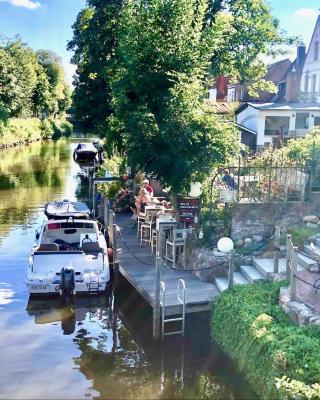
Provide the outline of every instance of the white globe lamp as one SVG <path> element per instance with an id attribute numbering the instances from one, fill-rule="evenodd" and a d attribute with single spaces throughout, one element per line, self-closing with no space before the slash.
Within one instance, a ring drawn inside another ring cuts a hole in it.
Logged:
<path id="1" fill-rule="evenodd" d="M 200 182 L 192 182 L 190 186 L 190 191 L 189 193 L 190 197 L 194 197 L 196 198 L 200 196 L 202 192 L 201 188 L 202 186 Z"/>
<path id="2" fill-rule="evenodd" d="M 227 237 L 224 237 L 220 239 L 217 244 L 217 247 L 219 251 L 220 252 L 228 254 L 234 249 L 234 245 L 233 240 Z"/>

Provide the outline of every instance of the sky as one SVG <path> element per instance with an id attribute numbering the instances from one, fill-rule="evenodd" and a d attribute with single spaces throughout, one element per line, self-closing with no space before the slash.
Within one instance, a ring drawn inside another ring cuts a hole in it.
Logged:
<path id="1" fill-rule="evenodd" d="M 70 58 L 72 54 L 66 50 L 66 42 L 72 38 L 72 26 L 78 13 L 85 5 L 85 0 L 0 0 L 0 34 L 11 38 L 18 34 L 28 45 L 36 50 L 43 48 L 53 50 L 62 58 L 68 81 L 71 85 L 74 68 L 70 63 Z M 309 44 L 315 23 L 319 12 L 320 0 L 268 0 L 272 10 L 272 14 L 279 19 L 281 28 L 285 30 L 291 35 L 300 36 L 305 44 Z M 290 58 L 294 57 L 295 50 L 293 49 Z"/>

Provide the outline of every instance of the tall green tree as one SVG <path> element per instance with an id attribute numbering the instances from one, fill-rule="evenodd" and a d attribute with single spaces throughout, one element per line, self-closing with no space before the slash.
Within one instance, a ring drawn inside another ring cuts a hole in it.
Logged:
<path id="1" fill-rule="evenodd" d="M 37 53 L 30 48 L 19 38 L 13 39 L 4 39 L 0 41 L 0 106 L 7 111 L 10 117 L 27 117 L 44 115 L 53 116 L 64 113 L 70 105 L 70 91 L 65 82 L 63 69 L 59 57 L 51 51 L 42 50 Z"/>
<path id="2" fill-rule="evenodd" d="M 75 112 L 77 117 L 88 125 L 93 125 L 99 132 L 104 132 L 107 120 L 112 111 L 111 100 L 111 84 L 113 77 L 113 73 L 114 65 L 117 61 L 115 57 L 116 38 L 116 34 L 119 24 L 119 16 L 122 6 L 123 0 L 87 0 L 87 7 L 80 12 L 73 27 L 74 37 L 68 44 L 68 49 L 74 51 L 74 55 L 72 61 L 77 67 L 74 83 L 75 88 L 73 94 L 73 100 Z"/>
<path id="3" fill-rule="evenodd" d="M 122 13 L 118 39 L 117 53 L 119 60 L 116 77 L 113 83 L 113 104 L 116 112 L 110 119 L 111 137 L 124 148 L 133 167 L 140 168 L 153 175 L 177 192 L 188 188 L 190 182 L 197 180 L 202 181 L 207 177 L 214 165 L 225 162 L 227 158 L 239 151 L 239 137 L 233 126 L 219 117 L 206 114 L 203 107 L 203 100 L 206 80 L 210 72 L 215 75 L 223 74 L 236 79 L 245 79 L 255 77 L 260 83 L 264 72 L 264 65 L 258 58 L 283 42 L 279 35 L 277 22 L 270 16 L 270 11 L 263 0 L 230 0 L 220 1 L 198 0 L 128 0 Z"/>
<path id="4" fill-rule="evenodd" d="M 71 106 L 70 99 L 70 92 L 66 83 L 65 84 L 64 70 L 63 70 L 61 58 L 53 52 L 49 50 L 38 50 L 37 55 L 38 61 L 45 73 L 47 77 L 49 84 L 50 100 L 48 103 L 48 111 L 50 115 L 55 116 L 63 113 Z"/>

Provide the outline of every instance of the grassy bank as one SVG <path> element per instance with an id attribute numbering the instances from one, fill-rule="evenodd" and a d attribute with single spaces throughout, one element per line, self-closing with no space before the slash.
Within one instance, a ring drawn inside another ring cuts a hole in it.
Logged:
<path id="1" fill-rule="evenodd" d="M 69 136 L 72 132 L 72 125 L 64 119 L 45 119 L 41 120 L 37 118 L 31 118 L 25 119 L 13 118 L 3 122 L 0 121 L 0 148 L 9 147 L 15 145 L 44 139 L 57 138 L 64 136 Z"/>
<path id="2" fill-rule="evenodd" d="M 278 298 L 280 283 L 261 283 L 256 285 L 244 286 L 238 286 L 220 296 L 215 303 L 212 321 L 212 335 L 214 340 L 220 344 L 229 355 L 237 364 L 257 393 L 264 399 L 320 399 L 320 329 L 294 326 L 278 305 Z"/>

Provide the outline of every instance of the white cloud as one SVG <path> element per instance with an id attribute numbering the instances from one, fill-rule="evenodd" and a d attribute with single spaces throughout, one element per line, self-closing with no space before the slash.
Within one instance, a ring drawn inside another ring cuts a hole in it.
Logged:
<path id="1" fill-rule="evenodd" d="M 310 8 L 299 8 L 301 9 L 297 9 L 293 14 L 295 16 L 301 17 L 304 18 L 313 18 L 317 17 L 318 13 L 318 11 L 314 9 Z"/>
<path id="2" fill-rule="evenodd" d="M 7 2 L 15 6 L 19 7 L 23 7 L 29 9 L 35 9 L 41 7 L 41 5 L 38 1 L 30 0 L 0 0 L 0 2 Z"/>

